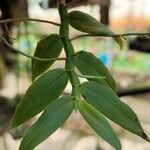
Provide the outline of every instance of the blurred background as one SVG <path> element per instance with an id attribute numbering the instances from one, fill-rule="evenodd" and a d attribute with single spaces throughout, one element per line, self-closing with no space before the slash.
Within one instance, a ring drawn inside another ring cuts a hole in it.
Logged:
<path id="1" fill-rule="evenodd" d="M 94 38 L 86 37 L 74 40 L 73 43 L 76 51 L 83 50 L 93 52 L 111 71 L 117 83 L 117 92 L 121 99 L 135 111 L 139 118 L 146 133 L 150 138 L 150 54 L 150 38 L 141 36 L 132 36 L 125 39 L 122 51 L 111 38 Z M 0 150 L 17 150 L 22 136 L 26 130 L 35 120 L 30 121 L 20 127 L 13 130 L 9 129 L 10 120 L 17 104 L 31 83 L 31 60 L 12 51 L 12 49 L 7 47 L 4 43 L 0 42 Z M 69 11 L 75 10 L 79 10 L 87 13 L 99 20 L 110 28 L 116 33 L 143 32 L 150 32 L 150 0 L 84 0 L 79 1 L 79 0 L 72 5 L 71 4 Z M 113 150 L 110 146 L 96 135 L 83 120 L 80 115 L 77 113 L 71 116 L 66 123 L 44 142 L 35 149 L 40 150 L 109 150 Z M 14 23 L 0 24 L 0 34 L 14 47 L 28 54 L 33 55 L 38 41 L 44 37 L 52 33 L 58 33 L 59 31 L 58 27 L 50 24 L 35 22 L 12 22 Z M 0 0 L 0 14 L 1 20 L 12 18 L 27 17 L 54 21 L 59 23 L 60 21 L 56 7 L 56 0 Z M 150 144 L 137 136 L 130 133 L 111 122 L 114 129 L 120 138 L 123 146 L 123 150 L 150 150 Z M 70 27 L 70 37 L 74 37 L 80 34 L 80 32 Z M 58 61 L 54 63 L 53 67 L 64 67 L 63 63 Z M 69 84 L 65 90 L 65 94 L 70 93 L 71 87 Z M 64 52 L 62 52 L 61 57 L 65 56 Z"/>

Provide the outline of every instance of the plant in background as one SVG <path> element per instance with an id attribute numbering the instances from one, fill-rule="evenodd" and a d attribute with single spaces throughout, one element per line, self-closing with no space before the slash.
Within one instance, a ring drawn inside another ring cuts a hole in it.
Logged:
<path id="1" fill-rule="evenodd" d="M 120 35 L 114 33 L 94 18 L 87 14 L 79 11 L 73 11 L 69 13 L 68 12 L 64 1 L 58 0 L 58 9 L 61 20 L 61 24 L 54 23 L 60 27 L 60 34 L 52 34 L 41 40 L 38 44 L 33 57 L 21 52 L 20 53 L 28 57 L 32 58 L 32 80 L 33 82 L 18 105 L 11 122 L 11 127 L 14 128 L 24 123 L 43 111 L 42 115 L 39 118 L 26 132 L 19 147 L 20 150 L 32 150 L 60 127 L 67 119 L 71 114 L 73 110 L 79 111 L 85 120 L 98 135 L 113 146 L 117 150 L 121 150 L 121 143 L 105 117 L 108 118 L 127 130 L 139 136 L 148 141 L 150 141 L 144 131 L 136 115 L 131 108 L 120 100 L 115 92 L 116 88 L 115 81 L 103 63 L 91 53 L 84 51 L 75 52 L 71 40 L 85 36 L 100 36 L 113 37 L 116 42 L 122 47 L 123 44 L 122 39 L 126 36 L 135 34 L 124 34 Z M 71 39 L 69 37 L 69 25 L 80 31 L 87 33 Z M 57 60 L 65 60 L 65 68 L 50 69 L 50 66 Z M 60 96 L 64 90 L 68 82 L 68 79 L 72 86 L 72 92 L 70 96 Z M 63 48 L 66 54 L 66 58 L 58 58 Z M 83 77 L 87 79 L 85 83 L 80 83 L 79 77 Z M 1 39 L 8 46 L 10 46 L 2 36 Z M 78 75 L 75 70 L 76 67 L 82 75 Z M 36 21 L 36 19 L 31 19 L 32 21 Z"/>

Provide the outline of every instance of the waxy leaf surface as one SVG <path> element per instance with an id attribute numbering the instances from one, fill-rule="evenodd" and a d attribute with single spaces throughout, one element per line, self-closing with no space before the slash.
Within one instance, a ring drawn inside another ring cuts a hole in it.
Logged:
<path id="1" fill-rule="evenodd" d="M 56 58 L 60 55 L 63 45 L 61 39 L 62 38 L 58 35 L 56 34 L 52 34 L 50 35 L 38 42 L 35 52 L 34 56 L 42 58 Z M 33 80 L 47 70 L 54 62 L 54 60 L 52 61 L 44 61 L 34 60 L 33 58 L 32 63 L 32 80 Z"/>
<path id="2" fill-rule="evenodd" d="M 22 142 L 21 142 L 19 150 L 32 150 L 43 141 L 47 138 L 54 132 L 65 122 L 72 112 L 73 110 L 73 102 L 72 97 L 67 96 L 60 98 L 51 103 L 47 106 L 42 114 L 35 124 L 32 125 L 30 129 L 29 128 L 23 138 Z"/>
<path id="3" fill-rule="evenodd" d="M 45 73 L 38 78 L 38 79 L 34 81 L 28 89 L 25 95 L 21 101 L 19 103 L 17 107 L 10 126 L 15 127 L 21 124 L 30 119 L 39 113 L 50 103 L 59 97 L 63 91 L 66 86 L 68 81 L 68 77 L 64 69 L 53 69 L 55 70 L 50 70 Z"/>
<path id="4" fill-rule="evenodd" d="M 76 66 L 80 72 L 84 75 L 99 76 L 104 76 L 105 78 L 104 80 L 92 79 L 93 80 L 100 83 L 107 85 L 109 85 L 115 92 L 116 86 L 115 81 L 109 72 L 107 68 L 102 62 L 91 53 L 83 51 L 81 51 L 75 54 L 75 62 Z"/>
<path id="5" fill-rule="evenodd" d="M 118 138 L 114 132 L 106 118 L 99 112 L 93 107 L 86 102 L 85 101 L 81 101 L 83 102 L 80 102 L 79 109 L 80 112 L 83 117 L 95 132 L 102 138 L 109 143 L 115 148 L 117 149 L 115 150 L 121 150 L 121 144 Z"/>
<path id="6" fill-rule="evenodd" d="M 102 24 L 93 17 L 88 14 L 85 13 L 80 11 L 73 11 L 69 13 L 69 15 L 70 25 L 74 28 L 78 30 L 83 32 L 88 33 L 99 36 L 112 36 L 112 37 L 116 34 L 114 33 L 106 26 Z M 123 45 L 122 38 L 118 36 L 114 38 L 118 45 L 119 43 L 120 48 L 122 48 L 122 43 Z"/>
<path id="7" fill-rule="evenodd" d="M 146 140 L 149 141 L 148 137 L 146 135 L 143 130 L 137 117 L 133 110 L 127 105 L 121 101 L 115 93 L 110 89 L 101 85 L 96 83 L 97 82 L 90 81 L 92 82 L 87 82 L 82 84 L 81 88 L 82 94 L 86 101 L 90 104 L 96 109 L 104 115 L 119 125 L 133 133 L 134 133 L 140 136 Z"/>

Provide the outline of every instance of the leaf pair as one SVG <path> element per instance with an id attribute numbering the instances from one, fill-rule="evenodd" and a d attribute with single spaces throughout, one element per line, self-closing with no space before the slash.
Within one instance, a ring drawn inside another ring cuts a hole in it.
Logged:
<path id="1" fill-rule="evenodd" d="M 75 54 L 75 62 L 76 66 L 80 72 L 84 75 L 90 75 L 94 77 L 101 76 L 105 76 L 104 80 L 100 80 L 96 78 L 87 78 L 90 82 L 86 82 L 81 85 L 81 93 L 87 102 L 83 101 L 79 103 L 79 108 L 80 112 L 84 118 L 97 134 L 113 146 L 118 150 L 122 149 L 121 148 L 121 145 L 118 139 L 111 128 L 109 124 L 103 115 L 104 115 L 108 118 L 124 128 L 132 132 L 149 141 L 149 140 L 145 133 L 144 132 L 136 115 L 129 106 L 122 102 L 118 97 L 115 92 L 114 92 L 116 88 L 115 81 L 111 75 L 108 70 L 99 59 L 89 52 L 82 51 Z"/>
<path id="2" fill-rule="evenodd" d="M 122 50 L 123 43 L 122 38 L 119 36 L 114 37 L 115 33 L 114 34 L 111 30 L 91 16 L 87 14 L 80 11 L 73 11 L 69 13 L 70 25 L 76 29 L 83 32 L 93 34 L 91 35 L 104 36 L 112 36 L 119 45 Z"/>
<path id="3" fill-rule="evenodd" d="M 81 88 L 81 92 L 86 101 L 99 112 L 106 116 L 108 118 L 116 123 L 122 127 L 133 133 L 138 135 L 144 139 L 148 141 L 150 141 L 149 140 L 147 136 L 144 132 L 138 119 L 136 115 L 132 109 L 127 105 L 121 101 L 115 93 L 109 88 L 95 82 L 91 81 L 90 82 L 86 82 L 82 84 Z M 95 125 L 98 124 L 97 121 L 96 121 L 92 123 L 96 126 L 92 125 L 91 126 L 95 131 L 99 133 L 97 130 L 99 130 L 98 125 L 97 126 Z M 111 144 L 110 141 L 106 140 Z M 94 114 L 93 116 L 97 118 Z M 93 113 L 89 113 L 89 115 L 91 114 Z M 91 120 L 90 125 L 92 122 Z M 86 116 L 89 117 L 91 116 Z"/>

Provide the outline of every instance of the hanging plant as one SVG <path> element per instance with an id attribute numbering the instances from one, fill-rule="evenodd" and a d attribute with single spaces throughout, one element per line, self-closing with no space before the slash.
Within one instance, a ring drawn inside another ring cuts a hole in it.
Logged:
<path id="1" fill-rule="evenodd" d="M 52 34 L 38 42 L 37 47 L 35 51 L 34 56 L 30 56 L 13 48 L 13 50 L 17 51 L 26 56 L 32 58 L 32 80 L 33 82 L 18 105 L 11 121 L 11 127 L 14 128 L 24 123 L 43 111 L 42 115 L 39 118 L 26 132 L 20 144 L 19 150 L 32 150 L 47 138 L 63 124 L 71 114 L 73 110 L 79 111 L 85 120 L 98 135 L 110 144 L 117 150 L 121 150 L 121 144 L 119 139 L 114 132 L 106 118 L 108 118 L 122 127 L 148 141 L 150 141 L 144 131 L 137 116 L 131 108 L 120 100 L 116 93 L 116 86 L 115 81 L 112 76 L 102 62 L 91 53 L 84 51 L 75 52 L 71 41 L 79 37 L 88 36 L 100 36 L 113 37 L 114 39 L 120 46 L 122 48 L 124 36 L 133 35 L 135 34 L 124 34 L 120 35 L 113 32 L 107 27 L 103 25 L 93 17 L 80 11 L 72 11 L 69 14 L 66 7 L 64 1 L 58 0 L 58 9 L 61 20 L 61 24 L 49 22 L 60 27 L 60 30 L 59 34 Z M 87 34 L 70 39 L 69 34 L 69 25 L 78 30 L 86 33 Z M 57 60 L 65 60 L 65 68 L 50 69 L 51 65 Z M 70 96 L 61 96 L 69 80 L 72 86 L 72 91 Z M 79 70 L 83 77 L 87 79 L 85 83 L 80 83 L 79 76 L 76 72 L 75 67 Z M 63 48 L 67 58 L 58 58 Z M 2 36 L 1 39 L 8 46 L 10 46 Z M 32 21 L 40 21 L 42 20 L 30 19 Z M 21 19 L 24 21 L 27 19 Z"/>

